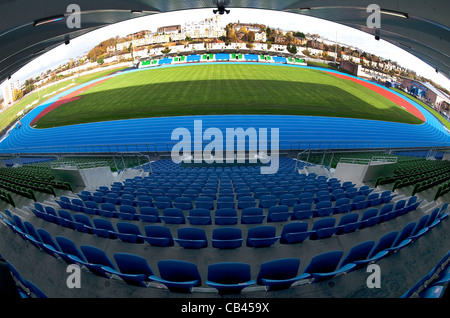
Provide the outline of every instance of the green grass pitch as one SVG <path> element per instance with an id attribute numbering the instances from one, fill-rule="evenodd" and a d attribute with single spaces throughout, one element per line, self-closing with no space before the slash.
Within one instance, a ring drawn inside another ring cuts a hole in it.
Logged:
<path id="1" fill-rule="evenodd" d="M 173 116 L 246 114 L 277 115 L 296 115 L 342 117 L 380 120 L 414 124 L 419 124 L 423 122 L 393 102 L 371 90 L 349 80 L 341 79 L 320 70 L 269 65 L 215 64 L 200 64 L 174 67 L 156 68 L 119 75 L 83 92 L 80 99 L 60 106 L 39 120 L 35 128 L 43 128 L 84 123 L 124 119 Z"/>

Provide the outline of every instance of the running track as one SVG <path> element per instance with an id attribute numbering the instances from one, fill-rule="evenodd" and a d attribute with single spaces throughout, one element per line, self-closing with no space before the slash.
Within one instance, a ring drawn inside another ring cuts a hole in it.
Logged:
<path id="1" fill-rule="evenodd" d="M 189 116 L 135 119 L 83 124 L 45 129 L 34 129 L 29 125 L 39 114 L 59 100 L 86 86 L 119 74 L 114 74 L 72 88 L 55 96 L 26 115 L 21 121 L 22 125 L 20 129 L 13 129 L 10 133 L 0 144 L 0 152 L 7 153 L 48 152 L 59 151 L 66 152 L 79 151 L 83 152 L 100 151 L 106 152 L 108 144 L 113 152 L 116 148 L 124 152 L 125 146 L 116 147 L 111 145 L 124 145 L 148 144 L 149 150 L 167 151 L 179 140 L 171 140 L 171 134 L 175 128 L 183 127 L 188 129 L 194 137 L 194 120 L 202 120 L 203 131 L 210 127 L 219 128 L 225 137 L 226 128 L 267 128 L 270 141 L 270 128 L 279 128 L 280 149 L 303 148 L 310 142 L 330 142 L 332 146 L 346 147 L 391 146 L 450 146 L 450 134 L 434 116 L 417 103 L 408 100 L 426 120 L 424 124 L 416 125 L 370 120 L 324 117 L 275 115 L 243 115 Z M 405 99 L 401 94 L 389 90 L 396 98 Z M 310 67 L 281 64 L 267 64 L 289 67 Z M 138 151 L 145 151 L 147 146 L 138 146 Z M 382 85 L 374 84 L 381 90 L 387 90 Z M 182 65 L 165 65 L 159 67 L 176 67 Z M 143 71 L 151 71 L 151 69 L 126 71 L 128 72 Z M 348 76 L 352 80 L 365 81 L 355 77 Z M 327 143 L 321 143 L 320 147 L 327 147 Z M 128 150 L 133 151 L 134 147 L 129 145 Z M 246 64 L 253 62 L 235 62 Z M 328 72 L 340 73 L 324 69 Z M 197 64 L 190 67 L 201 66 Z M 299 141 L 303 144 L 293 143 Z"/>

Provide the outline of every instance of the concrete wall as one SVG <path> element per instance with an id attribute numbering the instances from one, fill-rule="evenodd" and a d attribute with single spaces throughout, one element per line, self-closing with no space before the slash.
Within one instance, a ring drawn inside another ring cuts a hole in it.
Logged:
<path id="1" fill-rule="evenodd" d="M 368 165 L 360 164 L 338 163 L 333 177 L 337 178 L 341 180 L 350 181 L 357 184 L 360 184 L 364 182 L 372 181 L 376 180 L 380 176 L 385 176 L 392 175 L 396 167 L 396 163 L 382 162 L 372 162 Z"/>
<path id="2" fill-rule="evenodd" d="M 110 167 L 100 167 L 83 169 L 79 169 L 75 167 L 64 167 L 60 168 L 53 168 L 52 171 L 57 181 L 68 182 L 74 187 L 83 187 L 89 189 L 97 188 L 100 186 L 110 186 L 115 180 L 111 171 Z"/>

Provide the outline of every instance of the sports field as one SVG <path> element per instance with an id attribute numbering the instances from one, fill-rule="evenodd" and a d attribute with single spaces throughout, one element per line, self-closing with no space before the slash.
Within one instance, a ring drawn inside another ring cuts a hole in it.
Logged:
<path id="1" fill-rule="evenodd" d="M 46 128 L 84 123 L 139 118 L 202 115 L 293 115 L 339 117 L 380 120 L 412 124 L 422 124 L 421 120 L 391 100 L 370 89 L 352 81 L 338 77 L 323 71 L 305 68 L 248 64 L 203 64 L 151 69 L 127 73 L 110 78 L 80 93 L 78 98 L 62 104 L 35 122 L 36 128 Z"/>

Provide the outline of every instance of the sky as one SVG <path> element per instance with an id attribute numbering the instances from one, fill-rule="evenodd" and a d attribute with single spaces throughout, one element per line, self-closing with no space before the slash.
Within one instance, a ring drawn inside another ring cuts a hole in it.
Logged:
<path id="1" fill-rule="evenodd" d="M 356 47 L 368 52 L 399 63 L 403 67 L 413 70 L 418 74 L 430 79 L 450 90 L 450 80 L 419 59 L 403 50 L 383 40 L 376 41 L 373 36 L 357 30 L 339 24 L 303 15 L 266 10 L 250 9 L 240 9 L 232 8 L 230 14 L 222 15 L 223 27 L 230 22 L 260 23 L 270 27 L 284 30 L 300 31 L 304 33 L 318 34 L 323 38 Z M 17 80 L 21 82 L 31 77 L 36 77 L 42 72 L 56 67 L 67 62 L 70 58 L 80 56 L 87 52 L 100 42 L 115 36 L 122 37 L 135 32 L 143 30 L 155 31 L 159 26 L 178 24 L 182 25 L 189 21 L 200 21 L 213 16 L 212 9 L 189 10 L 189 15 L 184 11 L 171 12 L 133 19 L 104 27 L 74 39 L 68 45 L 64 44 L 41 56 L 11 76 L 11 80 Z"/>

